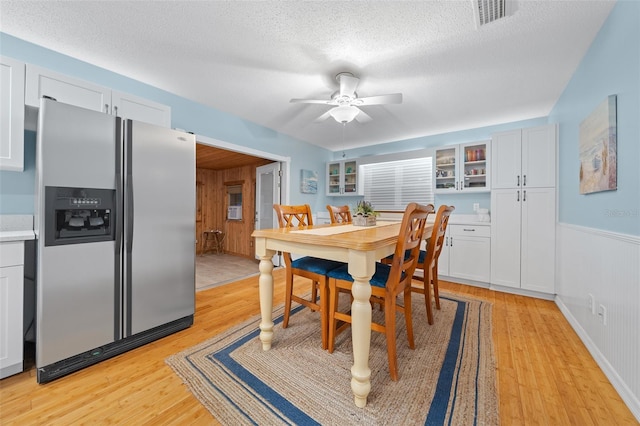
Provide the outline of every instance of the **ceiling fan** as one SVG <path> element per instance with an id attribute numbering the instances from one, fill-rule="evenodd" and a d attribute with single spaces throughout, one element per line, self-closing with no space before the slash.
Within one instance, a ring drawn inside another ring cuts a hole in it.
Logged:
<path id="1" fill-rule="evenodd" d="M 290 103 L 310 103 L 332 105 L 334 107 L 316 119 L 316 122 L 323 121 L 330 116 L 340 123 L 345 124 L 355 119 L 362 123 L 371 121 L 371 117 L 358 107 L 363 106 L 389 104 L 398 104 L 402 103 L 402 94 L 398 93 L 365 97 L 359 98 L 356 91 L 360 79 L 348 72 L 342 72 L 336 75 L 336 79 L 340 86 L 339 91 L 333 93 L 330 100 L 308 99 L 291 99 Z"/>

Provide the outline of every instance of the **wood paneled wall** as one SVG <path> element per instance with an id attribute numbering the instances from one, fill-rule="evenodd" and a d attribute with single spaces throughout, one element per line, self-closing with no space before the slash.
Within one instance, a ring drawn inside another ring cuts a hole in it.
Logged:
<path id="1" fill-rule="evenodd" d="M 254 258 L 254 248 L 251 236 L 254 228 L 256 164 L 218 171 L 200 168 L 196 168 L 196 180 L 198 201 L 196 223 L 197 254 L 201 254 L 204 230 L 220 230 L 224 232 L 225 236 L 223 244 L 224 252 L 250 258 Z M 227 202 L 226 184 L 231 183 L 237 184 L 242 183 L 242 197 L 243 201 L 242 220 L 226 220 Z"/>

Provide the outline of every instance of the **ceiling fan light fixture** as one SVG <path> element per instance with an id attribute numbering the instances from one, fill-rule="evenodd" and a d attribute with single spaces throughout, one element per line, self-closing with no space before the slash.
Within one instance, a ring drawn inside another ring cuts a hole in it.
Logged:
<path id="1" fill-rule="evenodd" d="M 339 106 L 334 108 L 329 111 L 329 114 L 339 123 L 343 123 L 343 124 L 351 122 L 358 114 L 360 111 L 356 107 L 352 106 L 348 106 Z"/>

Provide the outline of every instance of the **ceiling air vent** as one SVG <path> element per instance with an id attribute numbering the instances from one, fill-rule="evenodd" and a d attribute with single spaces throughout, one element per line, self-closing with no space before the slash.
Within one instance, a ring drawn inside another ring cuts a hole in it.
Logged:
<path id="1" fill-rule="evenodd" d="M 512 0 L 472 0 L 475 15 L 476 25 L 478 28 L 483 25 L 490 23 L 510 15 L 512 11 Z"/>

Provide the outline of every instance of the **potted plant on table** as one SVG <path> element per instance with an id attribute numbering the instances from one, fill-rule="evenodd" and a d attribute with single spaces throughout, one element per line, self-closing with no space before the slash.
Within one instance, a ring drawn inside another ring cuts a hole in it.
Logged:
<path id="1" fill-rule="evenodd" d="M 376 216 L 379 214 L 374 209 L 371 203 L 363 200 L 357 203 L 355 210 L 355 214 L 353 217 L 353 225 L 358 226 L 372 226 L 376 224 Z"/>

